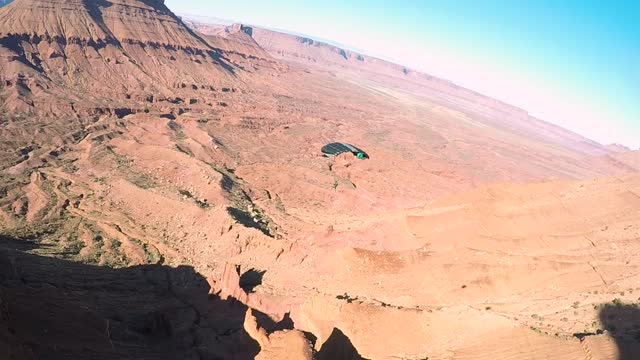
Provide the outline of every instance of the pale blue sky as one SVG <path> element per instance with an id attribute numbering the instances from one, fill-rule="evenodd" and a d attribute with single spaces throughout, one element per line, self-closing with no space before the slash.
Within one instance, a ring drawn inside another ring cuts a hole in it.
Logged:
<path id="1" fill-rule="evenodd" d="M 167 0 L 167 5 L 175 12 L 216 17 L 291 31 L 338 42 L 453 81 L 467 87 L 524 108 L 534 115 L 576 131 L 602 143 L 618 142 L 636 148 L 640 146 L 640 37 L 640 1 L 514 0 L 443 0 L 421 1 L 400 0 L 310 1 L 276 0 L 267 1 Z"/>

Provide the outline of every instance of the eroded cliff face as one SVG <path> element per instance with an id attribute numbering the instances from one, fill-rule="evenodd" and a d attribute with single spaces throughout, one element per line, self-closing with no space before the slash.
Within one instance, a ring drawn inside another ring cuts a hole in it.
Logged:
<path id="1" fill-rule="evenodd" d="M 187 27 L 160 1 L 103 1 L 57 0 L 52 1 L 22 0 L 0 9 L 0 72 L 4 83 L 2 94 L 10 110 L 33 110 L 41 108 L 69 105 L 84 108 L 107 103 L 111 100 L 125 100 L 133 94 L 140 96 L 167 96 L 184 86 L 202 88 L 220 88 L 232 83 L 236 69 L 219 49 L 213 47 Z M 37 107 L 33 106 L 35 102 L 42 103 Z"/>

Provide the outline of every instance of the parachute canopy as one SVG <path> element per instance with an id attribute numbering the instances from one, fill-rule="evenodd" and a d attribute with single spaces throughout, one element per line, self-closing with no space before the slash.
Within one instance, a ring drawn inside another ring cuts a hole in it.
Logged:
<path id="1" fill-rule="evenodd" d="M 350 152 L 355 156 L 360 159 L 369 158 L 368 154 L 362 150 L 350 144 L 346 143 L 341 143 L 335 142 L 337 143 L 331 143 L 323 146 L 321 150 L 325 157 L 329 157 L 336 156 L 343 153 Z"/>

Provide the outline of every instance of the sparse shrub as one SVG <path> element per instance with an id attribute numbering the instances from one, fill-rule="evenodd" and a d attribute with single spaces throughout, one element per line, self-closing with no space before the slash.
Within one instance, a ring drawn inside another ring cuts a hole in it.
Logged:
<path id="1" fill-rule="evenodd" d="M 208 199 L 199 200 L 201 199 L 195 199 L 195 202 L 200 208 L 205 209 L 209 208 L 210 206 L 207 200 Z"/>
<path id="2" fill-rule="evenodd" d="M 490 306 L 486 306 L 485 309 L 486 310 L 488 311 L 492 309 L 492 307 Z"/>
<path id="3" fill-rule="evenodd" d="M 275 204 L 275 208 L 280 211 L 282 212 L 286 212 L 285 206 L 284 205 L 281 199 L 278 195 L 276 195 Z"/>
<path id="4" fill-rule="evenodd" d="M 581 302 L 577 301 L 573 303 L 572 307 L 577 309 L 579 307 L 580 303 Z"/>
<path id="5" fill-rule="evenodd" d="M 112 239 L 111 241 L 112 249 L 116 250 L 120 248 L 122 244 L 118 239 Z"/>
<path id="6" fill-rule="evenodd" d="M 146 174 L 142 174 L 131 172 L 127 172 L 125 178 L 131 183 L 142 189 L 148 190 L 156 186 L 154 179 L 150 175 Z"/>
<path id="7" fill-rule="evenodd" d="M 615 298 L 612 302 L 614 305 L 620 307 L 624 305 L 623 301 L 620 299 L 619 298 Z"/>

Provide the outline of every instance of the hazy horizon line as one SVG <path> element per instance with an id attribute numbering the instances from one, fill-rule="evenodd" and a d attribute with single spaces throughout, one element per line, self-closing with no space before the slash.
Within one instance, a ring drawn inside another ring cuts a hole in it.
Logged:
<path id="1" fill-rule="evenodd" d="M 181 12 L 176 12 L 177 16 L 184 17 L 186 20 L 197 21 L 198 19 L 214 21 L 204 23 L 227 26 L 234 24 L 240 24 L 257 27 L 272 31 L 310 39 L 353 52 L 357 54 L 379 59 L 427 75 L 435 77 L 461 87 L 485 97 L 493 99 L 526 112 L 528 116 L 540 121 L 546 122 L 582 137 L 603 147 L 612 146 L 621 146 L 633 151 L 637 150 L 630 146 L 617 142 L 609 142 L 605 143 L 594 139 L 577 131 L 551 121 L 546 120 L 538 116 L 533 115 L 529 110 L 521 106 L 513 104 L 496 96 L 486 94 L 480 91 L 448 79 L 445 75 L 433 75 L 428 71 L 403 64 L 402 61 L 384 56 L 362 49 L 318 36 L 302 33 L 292 30 L 257 24 L 241 21 L 203 15 L 197 15 Z"/>

